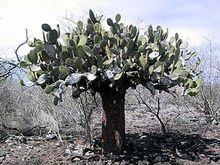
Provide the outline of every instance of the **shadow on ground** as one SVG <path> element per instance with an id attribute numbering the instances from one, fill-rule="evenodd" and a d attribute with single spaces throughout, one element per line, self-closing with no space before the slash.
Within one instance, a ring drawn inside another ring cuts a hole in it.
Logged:
<path id="1" fill-rule="evenodd" d="M 125 155 L 124 159 L 132 163 L 143 161 L 147 161 L 148 163 L 153 164 L 159 162 L 165 162 L 176 163 L 178 159 L 185 160 L 194 161 L 198 162 L 203 159 L 206 159 L 206 163 L 211 162 L 220 162 L 220 140 L 214 139 L 209 139 L 203 138 L 199 135 L 193 135 L 195 134 L 188 135 L 180 133 L 171 133 L 164 135 L 157 133 L 142 133 L 140 136 L 140 132 L 135 134 L 128 134 L 127 137 L 126 155 Z"/>

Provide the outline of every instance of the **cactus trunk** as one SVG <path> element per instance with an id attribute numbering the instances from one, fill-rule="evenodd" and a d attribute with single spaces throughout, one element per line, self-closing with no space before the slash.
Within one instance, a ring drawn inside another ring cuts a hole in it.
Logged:
<path id="1" fill-rule="evenodd" d="M 102 149 L 103 154 L 106 154 L 111 153 L 119 155 L 119 154 L 123 153 L 124 149 L 125 141 L 125 114 L 124 110 L 125 100 L 125 90 L 119 90 L 112 88 L 109 87 L 104 89 L 101 93 L 103 109 L 102 124 Z"/>

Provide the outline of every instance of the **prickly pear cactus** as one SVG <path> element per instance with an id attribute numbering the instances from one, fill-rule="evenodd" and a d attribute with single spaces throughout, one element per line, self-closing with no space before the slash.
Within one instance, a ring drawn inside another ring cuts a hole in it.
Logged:
<path id="1" fill-rule="evenodd" d="M 103 29 L 101 17 L 97 17 L 90 9 L 89 17 L 87 22 L 78 21 L 76 26 L 71 33 L 67 33 L 63 35 L 60 34 L 59 25 L 54 29 L 48 24 L 42 24 L 43 35 L 43 39 L 34 39 L 34 41 L 29 43 L 31 50 L 20 63 L 20 66 L 28 69 L 27 77 L 31 81 L 45 89 L 45 93 L 54 95 L 54 104 L 57 105 L 59 101 L 62 101 L 62 95 L 68 86 L 72 86 L 72 97 L 78 97 L 82 91 L 90 90 L 98 93 L 103 84 L 107 84 L 111 87 L 118 88 L 122 87 L 121 82 L 126 80 L 128 87 L 135 87 L 139 84 L 141 84 L 150 90 L 154 94 L 156 90 L 165 91 L 169 92 L 169 89 L 176 86 L 183 88 L 183 94 L 195 95 L 198 91 L 201 82 L 197 77 L 196 69 L 198 62 L 191 66 L 187 65 L 187 61 L 196 56 L 196 52 L 189 51 L 184 47 L 183 42 L 176 33 L 174 37 L 168 37 L 168 30 L 164 31 L 159 25 L 155 29 L 150 25 L 142 35 L 139 30 L 136 26 L 130 25 L 126 25 L 121 22 L 121 15 L 118 13 L 114 19 L 108 18 L 107 23 L 109 30 Z M 65 44 L 61 44 L 61 39 L 63 39 Z"/>

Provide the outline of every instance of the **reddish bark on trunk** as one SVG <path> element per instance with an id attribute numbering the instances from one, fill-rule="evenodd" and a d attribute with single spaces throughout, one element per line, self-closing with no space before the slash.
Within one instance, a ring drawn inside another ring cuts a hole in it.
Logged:
<path id="1" fill-rule="evenodd" d="M 125 90 L 120 89 L 120 90 L 113 88 L 107 87 L 109 88 L 106 88 L 100 93 L 102 98 L 103 113 L 102 120 L 102 144 L 103 154 L 113 153 L 114 154 L 118 154 L 116 155 L 123 153 L 124 149 L 125 141 L 125 114 L 124 110 L 125 98 Z"/>

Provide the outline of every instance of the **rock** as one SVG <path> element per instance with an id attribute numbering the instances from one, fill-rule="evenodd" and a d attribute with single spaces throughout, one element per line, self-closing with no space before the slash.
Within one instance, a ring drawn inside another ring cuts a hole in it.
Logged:
<path id="1" fill-rule="evenodd" d="M 67 160 L 72 162 L 79 161 L 84 159 L 85 158 L 81 156 L 73 155 L 74 156 L 70 156 Z"/>
<path id="2" fill-rule="evenodd" d="M 176 147 L 176 153 L 178 157 L 182 157 L 183 155 L 183 153 L 182 155 Z"/>
<path id="3" fill-rule="evenodd" d="M 94 152 L 90 151 L 89 151 L 84 154 L 86 157 L 90 157 L 90 156 L 94 155 Z"/>
<path id="4" fill-rule="evenodd" d="M 90 148 L 86 147 L 88 148 L 84 148 L 83 153 L 83 155 L 87 156 L 86 155 L 90 156 L 93 152 L 94 154 L 94 150 Z"/>
<path id="5" fill-rule="evenodd" d="M 143 135 L 140 137 L 140 139 L 144 139 L 148 136 L 144 135 Z"/>
<path id="6" fill-rule="evenodd" d="M 15 147 L 18 149 L 21 149 L 22 147 L 20 145 Z"/>
<path id="7" fill-rule="evenodd" d="M 78 161 L 82 160 L 78 157 L 77 157 L 72 160 L 74 161 Z"/>
<path id="8" fill-rule="evenodd" d="M 113 165 L 112 160 L 108 160 L 107 163 L 107 165 L 112 165 L 112 163 Z"/>
<path id="9" fill-rule="evenodd" d="M 64 151 L 64 154 L 62 155 L 66 156 L 71 154 L 71 150 L 68 148 L 67 147 Z"/>
<path id="10" fill-rule="evenodd" d="M 41 143 L 37 141 L 38 142 L 33 143 L 33 146 L 39 146 Z"/>
<path id="11" fill-rule="evenodd" d="M 212 124 L 217 125 L 220 123 L 215 119 L 212 121 Z"/>
<path id="12" fill-rule="evenodd" d="M 100 155 L 92 153 L 94 154 L 92 155 L 87 159 L 90 161 L 99 161 L 100 159 Z"/>
<path id="13" fill-rule="evenodd" d="M 26 137 L 22 136 L 18 136 L 20 137 L 17 137 L 17 141 L 20 143 L 22 143 L 27 144 L 27 140 Z"/>
<path id="14" fill-rule="evenodd" d="M 24 148 L 29 149 L 33 149 L 35 147 L 31 146 L 27 146 Z"/>
<path id="15" fill-rule="evenodd" d="M 0 159 L 0 164 L 2 164 L 2 163 L 5 158 L 5 156 L 1 156 Z"/>
<path id="16" fill-rule="evenodd" d="M 185 141 L 181 141 L 180 144 L 183 145 L 187 144 L 187 142 Z"/>
<path id="17" fill-rule="evenodd" d="M 0 149 L 0 157 L 6 156 L 6 152 Z"/>
<path id="18" fill-rule="evenodd" d="M 69 149 L 74 150 L 76 145 L 74 144 L 69 144 L 68 147 Z"/>
<path id="19" fill-rule="evenodd" d="M 121 165 L 129 165 L 129 162 L 124 160 L 122 160 L 120 164 Z"/>
<path id="20" fill-rule="evenodd" d="M 34 141 L 42 141 L 43 139 L 43 137 L 36 137 Z"/>
<path id="21" fill-rule="evenodd" d="M 73 152 L 72 153 L 83 156 L 84 146 L 85 145 L 81 145 L 80 144 L 76 145 Z"/>
<path id="22" fill-rule="evenodd" d="M 47 140 L 57 139 L 56 135 L 54 134 L 47 134 L 45 138 Z"/>
<path id="23" fill-rule="evenodd" d="M 150 165 L 151 163 L 146 160 L 142 160 L 144 161 L 138 161 L 138 165 Z"/>
<path id="24" fill-rule="evenodd" d="M 1 165 L 6 156 L 6 153 L 4 151 L 0 149 L 0 163 Z"/>
<path id="25" fill-rule="evenodd" d="M 120 162 L 114 162 L 114 165 L 120 165 Z"/>
<path id="26" fill-rule="evenodd" d="M 61 145 L 61 143 L 59 142 L 55 144 L 56 147 L 60 147 Z"/>
<path id="27" fill-rule="evenodd" d="M 9 137 L 5 142 L 8 146 L 12 146 L 14 143 Z"/>

